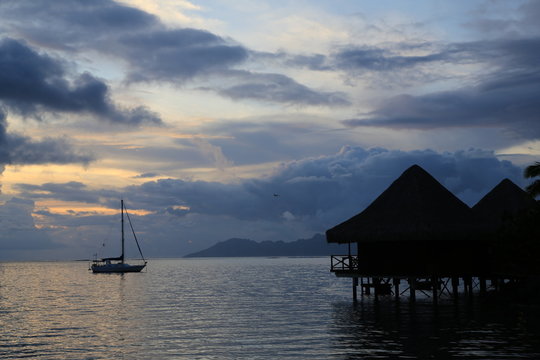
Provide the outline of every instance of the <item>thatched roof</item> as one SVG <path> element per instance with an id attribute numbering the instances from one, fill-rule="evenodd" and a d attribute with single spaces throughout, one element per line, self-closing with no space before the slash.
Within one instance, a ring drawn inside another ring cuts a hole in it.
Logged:
<path id="1" fill-rule="evenodd" d="M 417 164 L 409 168 L 397 179 L 374 201 L 363 211 L 357 215 L 327 231 L 327 241 L 340 243 L 355 242 L 371 242 L 436 240 L 456 240 L 462 238 L 472 226 L 472 210 Z"/>
<path id="2" fill-rule="evenodd" d="M 507 219 L 520 213 L 521 212 L 538 206 L 535 200 L 527 193 L 509 179 L 504 179 L 479 201 L 472 209 L 475 214 L 483 221 L 489 223 L 490 227 L 497 228 Z"/>

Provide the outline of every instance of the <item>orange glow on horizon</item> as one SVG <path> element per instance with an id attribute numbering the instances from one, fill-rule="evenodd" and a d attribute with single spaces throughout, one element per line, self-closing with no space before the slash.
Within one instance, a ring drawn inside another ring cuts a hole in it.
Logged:
<path id="1" fill-rule="evenodd" d="M 42 201 L 37 201 L 35 205 L 37 211 L 42 210 L 46 210 L 52 214 L 65 215 L 80 216 L 111 215 L 115 215 L 120 213 L 119 209 L 108 208 L 103 206 L 77 202 L 71 202 L 55 200 L 46 200 Z M 129 214 L 143 216 L 155 213 L 154 212 L 140 209 L 129 209 L 128 207 Z M 40 215 L 36 214 L 35 217 L 39 218 Z"/>
<path id="2" fill-rule="evenodd" d="M 55 165 L 51 164 L 43 165 L 34 165 L 14 166 L 8 165 L 2 175 L 2 190 L 4 194 L 15 195 L 15 197 L 18 192 L 14 185 L 19 184 L 42 185 L 46 183 L 58 183 L 79 182 L 85 185 L 83 189 L 86 190 L 105 188 L 109 189 L 120 188 L 131 185 L 136 185 L 148 181 L 148 179 L 140 179 L 135 177 L 140 174 L 135 171 L 116 168 L 113 163 L 109 166 L 103 162 L 97 163 L 85 167 L 80 165 Z"/>

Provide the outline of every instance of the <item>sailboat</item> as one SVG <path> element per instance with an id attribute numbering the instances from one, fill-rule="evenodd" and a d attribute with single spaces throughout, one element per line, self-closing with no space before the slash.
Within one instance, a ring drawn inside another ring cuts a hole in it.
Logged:
<path id="1" fill-rule="evenodd" d="M 114 273 L 139 272 L 146 267 L 147 262 L 144 258 L 132 225 L 127 211 L 125 207 L 123 199 L 121 201 L 121 255 L 118 257 L 112 257 L 93 260 L 90 269 L 94 273 Z M 124 248 L 125 239 L 124 237 L 124 211 L 127 217 L 141 257 L 143 264 L 132 265 L 125 263 Z"/>

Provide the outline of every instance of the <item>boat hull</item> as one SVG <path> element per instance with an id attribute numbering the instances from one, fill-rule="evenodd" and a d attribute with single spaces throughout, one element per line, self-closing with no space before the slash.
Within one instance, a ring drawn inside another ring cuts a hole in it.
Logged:
<path id="1" fill-rule="evenodd" d="M 92 264 L 91 269 L 93 273 L 118 273 L 137 272 L 141 272 L 145 268 L 146 264 L 140 265 L 131 265 L 123 263 L 124 264 Z"/>

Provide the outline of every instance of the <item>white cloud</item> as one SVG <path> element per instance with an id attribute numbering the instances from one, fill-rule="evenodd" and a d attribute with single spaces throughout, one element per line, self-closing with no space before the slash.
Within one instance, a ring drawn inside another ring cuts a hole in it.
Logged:
<path id="1" fill-rule="evenodd" d="M 223 153 L 221 148 L 213 145 L 204 139 L 196 137 L 191 140 L 205 156 L 209 157 L 210 159 L 218 170 L 224 171 L 228 168 L 234 165 L 234 163 L 228 160 Z"/>

